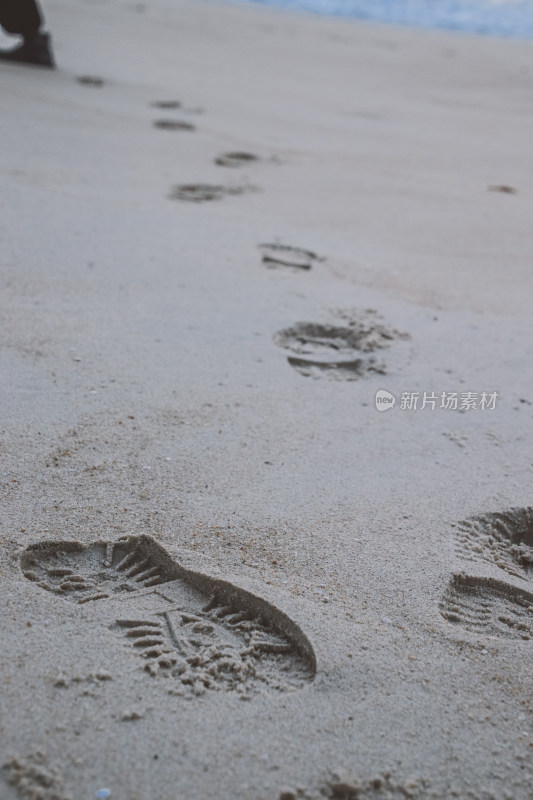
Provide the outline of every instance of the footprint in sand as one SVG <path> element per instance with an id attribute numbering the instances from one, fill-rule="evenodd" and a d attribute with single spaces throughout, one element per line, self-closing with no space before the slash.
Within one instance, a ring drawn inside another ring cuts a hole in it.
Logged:
<path id="1" fill-rule="evenodd" d="M 152 107 L 161 109 L 166 110 L 175 110 L 180 109 L 182 105 L 180 101 L 176 100 L 159 100 L 157 101 L 153 101 L 151 104 Z"/>
<path id="2" fill-rule="evenodd" d="M 297 270 L 310 270 L 315 263 L 326 260 L 310 250 L 278 243 L 259 244 L 258 247 L 262 254 L 262 262 L 269 268 L 288 267 Z"/>
<path id="3" fill-rule="evenodd" d="M 113 543 L 95 542 L 85 546 L 77 542 L 45 542 L 29 546 L 22 555 L 21 567 L 25 577 L 43 589 L 78 604 L 97 604 L 103 624 L 108 624 L 123 640 L 131 652 L 143 659 L 145 672 L 150 676 L 173 678 L 176 694 L 202 694 L 209 690 L 235 691 L 246 697 L 262 691 L 283 692 L 300 688 L 314 679 L 316 664 L 312 646 L 298 626 L 283 613 L 264 600 L 231 584 L 187 570 L 171 559 L 165 550 L 147 535 L 126 537 Z"/>
<path id="4" fill-rule="evenodd" d="M 386 374 L 385 365 L 371 354 L 375 351 L 389 347 L 395 338 L 406 338 L 405 334 L 401 334 L 385 325 L 373 311 L 347 313 L 349 320 L 348 326 L 301 322 L 279 332 L 274 337 L 274 342 L 279 346 L 294 353 L 288 359 L 288 363 L 303 376 L 317 378 L 325 377 L 335 380 L 352 381 L 369 374 Z"/>
<path id="5" fill-rule="evenodd" d="M 229 152 L 219 155 L 214 161 L 215 165 L 226 167 L 241 167 L 260 160 L 259 157 L 251 153 L 245 152 Z"/>
<path id="6" fill-rule="evenodd" d="M 77 82 L 82 85 L 90 87 L 99 88 L 103 87 L 105 85 L 105 81 L 100 77 L 87 75 L 83 75 L 76 78 Z"/>
<path id="7" fill-rule="evenodd" d="M 490 185 L 487 190 L 491 192 L 495 192 L 500 193 L 513 195 L 518 193 L 518 190 L 516 188 L 509 185 L 501 184 L 503 185 Z"/>
<path id="8" fill-rule="evenodd" d="M 473 632 L 528 640 L 533 637 L 533 593 L 494 578 L 474 577 L 459 573 L 453 577 L 440 603 L 440 611 L 444 618 Z M 490 513 L 463 520 L 456 527 L 455 535 L 457 556 L 463 560 L 473 563 L 487 563 L 514 578 L 533 585 L 533 507 L 511 509 L 498 513 Z"/>
<path id="9" fill-rule="evenodd" d="M 196 126 L 191 123 L 184 121 L 178 120 L 160 119 L 153 122 L 154 127 L 162 130 L 175 131 L 196 131 Z"/>
<path id="10" fill-rule="evenodd" d="M 203 113 L 203 109 L 199 107 L 185 107 L 181 101 L 169 99 L 170 100 L 157 100 L 150 103 L 151 107 L 169 111 L 174 110 L 180 110 L 184 113 L 193 114 L 199 114 Z"/>
<path id="11" fill-rule="evenodd" d="M 503 582 L 488 578 L 478 578 L 460 574 L 453 577 L 440 603 L 440 612 L 445 619 L 454 624 L 459 624 L 468 631 L 484 635 L 490 635 L 525 640 L 530 640 L 533 636 L 533 593 L 517 588 Z"/>
<path id="12" fill-rule="evenodd" d="M 252 186 L 241 186 L 231 187 L 219 185 L 205 184 L 184 184 L 174 186 L 171 191 L 170 199 L 198 203 L 222 200 L 225 196 L 240 195 L 249 192 L 256 192 L 260 190 L 256 187 Z"/>
<path id="13" fill-rule="evenodd" d="M 533 582 L 533 507 L 515 508 L 501 513 L 490 513 L 470 518 L 457 524 L 455 532 L 457 555 L 463 560 L 489 563 L 503 570 L 514 577 Z"/>

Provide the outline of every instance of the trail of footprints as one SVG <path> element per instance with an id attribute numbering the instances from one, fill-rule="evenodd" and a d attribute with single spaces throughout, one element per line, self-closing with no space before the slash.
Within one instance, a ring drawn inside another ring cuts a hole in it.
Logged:
<path id="1" fill-rule="evenodd" d="M 41 587 L 78 603 L 107 600 L 121 593 L 131 593 L 133 606 L 139 592 L 153 591 L 159 597 L 161 608 L 148 617 L 117 618 L 115 628 L 145 660 L 145 669 L 152 675 L 169 675 L 196 694 L 212 688 L 230 689 L 240 686 L 251 692 L 261 684 L 280 691 L 303 684 L 314 676 L 314 656 L 311 647 L 299 629 L 287 619 L 281 627 L 273 620 L 279 612 L 256 598 L 250 609 L 246 594 L 232 587 L 216 588 L 213 581 L 190 574 L 171 561 L 166 553 L 147 537 L 132 537 L 114 544 L 95 543 L 86 547 L 76 543 L 51 543 L 29 547 L 23 558 L 24 575 Z M 305 377 L 352 381 L 370 374 L 385 374 L 385 365 L 373 352 L 389 347 L 395 338 L 406 336 L 390 329 L 371 312 L 361 312 L 346 325 L 300 322 L 275 334 L 274 343 L 291 353 L 286 357 L 290 366 Z M 528 640 L 533 637 L 533 593 L 500 580 L 455 574 L 441 600 L 439 609 L 444 618 L 473 632 Z M 507 573 L 511 578 L 528 582 L 533 581 L 533 508 L 479 516 L 459 523 L 456 529 L 456 555 L 464 561 L 487 563 Z M 312 251 L 275 242 L 258 246 L 266 267 L 308 271 L 322 259 Z M 216 184 L 179 184 L 172 188 L 170 198 L 199 204 L 258 189 L 252 185 L 228 186 Z M 241 167 L 261 160 L 254 153 L 237 151 L 219 154 L 214 163 L 221 167 Z M 193 124 L 169 118 L 154 120 L 154 127 L 166 130 L 196 130 Z M 183 109 L 179 100 L 153 101 L 152 107 L 169 111 Z M 77 82 L 89 86 L 102 87 L 104 80 L 90 76 L 80 76 Z"/>
<path id="2" fill-rule="evenodd" d="M 463 574 L 454 575 L 440 603 L 440 610 L 443 617 L 449 621 L 476 633 L 526 640 L 533 639 L 533 575 L 533 508 L 522 508 L 500 513 L 486 514 L 463 521 L 456 527 L 456 548 L 458 557 L 469 562 L 487 563 L 523 584 L 522 587 L 490 577 L 473 577 Z"/>
<path id="3" fill-rule="evenodd" d="M 291 352 L 287 357 L 288 364 L 297 372 L 305 377 L 352 381 L 371 374 L 385 374 L 385 365 L 372 352 L 388 347 L 394 339 L 405 335 L 392 330 L 370 313 L 364 312 L 356 319 L 351 319 L 345 326 L 310 322 L 300 322 L 275 334 L 274 341 L 278 346 Z M 307 271 L 324 259 L 311 250 L 278 242 L 258 244 L 264 266 L 271 269 L 283 268 L 298 271 Z M 186 183 L 173 185 L 168 196 L 173 200 L 197 204 L 222 200 L 227 197 L 259 191 L 258 187 L 248 184 L 230 186 L 216 183 Z M 237 168 L 256 163 L 262 160 L 256 154 L 245 151 L 231 151 L 220 154 L 213 160 L 218 167 Z M 155 120 L 154 126 L 167 130 L 194 130 L 195 126 L 183 121 L 166 118 Z M 159 100 L 150 104 L 155 108 L 170 111 L 182 109 L 181 103 L 176 100 Z"/>
<path id="4" fill-rule="evenodd" d="M 230 584 L 215 580 L 187 570 L 171 560 L 166 551 L 148 536 L 126 537 L 114 543 L 95 542 L 87 546 L 74 542 L 47 542 L 29 546 L 22 556 L 21 565 L 25 577 L 44 589 L 79 604 L 124 600 L 120 605 L 122 611 L 111 627 L 144 662 L 144 670 L 152 676 L 171 677 L 176 683 L 175 693 L 200 695 L 209 690 L 236 691 L 245 698 L 261 691 L 284 692 L 302 687 L 314 678 L 315 660 L 312 646 L 295 623 L 267 602 Z"/>
<path id="5" fill-rule="evenodd" d="M 259 192 L 259 187 L 248 184 L 234 186 L 206 183 L 197 183 L 177 184 L 171 187 L 169 199 L 199 204 L 200 203 L 219 201 L 228 196 L 235 196 L 250 192 Z M 223 167 L 238 168 L 261 160 L 257 155 L 244 151 L 234 151 L 221 154 L 214 159 L 215 165 Z M 170 118 L 162 118 L 153 120 L 154 127 L 165 131 L 184 131 L 191 132 L 196 131 L 196 126 L 188 121 Z M 169 111 L 187 111 L 191 113 L 200 113 L 202 109 L 185 109 L 179 100 L 158 100 L 151 103 L 152 108 Z"/>

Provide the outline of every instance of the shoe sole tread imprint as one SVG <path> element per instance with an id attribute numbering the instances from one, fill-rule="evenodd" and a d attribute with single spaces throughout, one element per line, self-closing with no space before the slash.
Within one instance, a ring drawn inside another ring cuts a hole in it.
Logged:
<path id="1" fill-rule="evenodd" d="M 533 637 L 533 593 L 493 578 L 471 576 L 460 573 L 454 575 L 443 595 L 439 607 L 440 612 L 443 618 L 454 625 L 459 625 L 468 631 L 482 635 L 517 639 L 528 643 Z"/>
<path id="2" fill-rule="evenodd" d="M 495 513 L 487 513 L 466 519 L 454 525 L 455 551 L 458 558 L 469 563 L 468 571 L 454 574 L 443 595 L 439 607 L 440 613 L 448 622 L 480 635 L 518 639 L 527 642 L 533 638 L 533 507 L 511 509 Z"/>
<path id="3" fill-rule="evenodd" d="M 246 700 L 259 692 L 285 692 L 301 688 L 313 680 L 316 672 L 316 660 L 312 646 L 300 628 L 285 614 L 266 601 L 232 584 L 185 569 L 171 559 L 164 549 L 148 536 L 131 536 L 113 543 L 96 542 L 86 545 L 75 542 L 47 542 L 30 545 L 22 555 L 21 566 L 24 576 L 43 589 L 87 609 L 97 607 L 101 621 L 119 636 L 132 653 L 143 659 L 145 672 L 154 678 L 171 678 L 174 694 L 189 696 L 203 694 L 207 691 L 235 691 Z"/>
<path id="4" fill-rule="evenodd" d="M 374 355 L 375 351 L 386 351 L 398 340 L 408 338 L 407 334 L 401 333 L 388 326 L 381 317 L 371 310 L 337 310 L 336 315 L 349 324 L 324 324 L 313 322 L 298 322 L 288 328 L 278 331 L 273 338 L 274 343 L 281 348 L 292 353 L 286 357 L 288 364 L 296 371 L 305 377 L 344 381 L 353 381 L 369 375 L 387 375 L 387 367 L 385 362 Z"/>
<path id="5" fill-rule="evenodd" d="M 464 520 L 455 526 L 455 542 L 457 555 L 461 560 L 473 562 L 484 562 L 495 566 L 512 576 L 521 580 L 533 580 L 533 507 L 515 508 L 500 513 L 489 513 Z"/>

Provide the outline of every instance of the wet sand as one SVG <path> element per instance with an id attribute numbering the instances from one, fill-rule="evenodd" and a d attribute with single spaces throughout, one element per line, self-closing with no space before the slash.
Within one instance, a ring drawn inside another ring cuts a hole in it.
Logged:
<path id="1" fill-rule="evenodd" d="M 50 0 L 45 6 L 60 69 L 54 72 L 2 66 L 0 231 L 2 280 L 2 505 L 0 562 L 3 615 L 0 716 L 0 795 L 7 800 L 62 800 L 85 797 L 137 800 L 424 798 L 525 799 L 531 796 L 533 585 L 531 323 L 532 175 L 530 170 L 532 45 L 288 14 L 274 9 L 191 0 L 114 4 Z M 394 396 L 395 406 L 379 414 L 374 400 L 379 389 Z"/>

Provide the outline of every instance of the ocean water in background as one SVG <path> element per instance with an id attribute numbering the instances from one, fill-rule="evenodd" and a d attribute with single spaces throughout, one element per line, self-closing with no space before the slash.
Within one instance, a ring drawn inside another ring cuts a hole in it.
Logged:
<path id="1" fill-rule="evenodd" d="M 533 0 L 246 0 L 251 2 L 322 14 L 363 19 L 373 21 L 429 28 L 439 28 L 478 34 L 529 39 L 533 39 Z"/>

